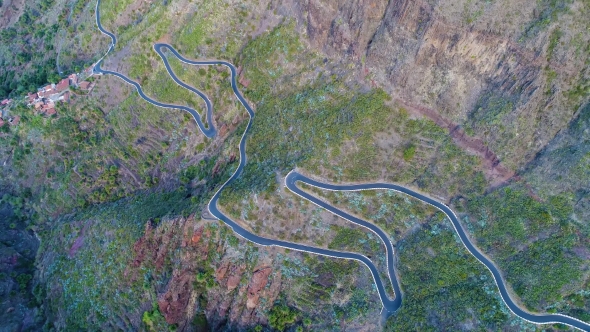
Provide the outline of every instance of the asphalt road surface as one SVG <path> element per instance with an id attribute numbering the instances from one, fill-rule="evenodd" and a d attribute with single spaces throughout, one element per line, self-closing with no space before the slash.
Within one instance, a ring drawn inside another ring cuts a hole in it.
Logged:
<path id="1" fill-rule="evenodd" d="M 394 190 L 420 200 L 435 207 L 447 215 L 463 244 L 471 254 L 489 269 L 495 280 L 503 300 L 513 313 L 530 322 L 538 324 L 562 323 L 586 331 L 590 331 L 590 324 L 569 316 L 558 314 L 533 314 L 523 310 L 511 299 L 501 274 L 494 264 L 473 245 L 453 211 L 446 205 L 420 193 L 399 185 L 384 183 L 373 183 L 344 185 L 328 184 L 311 179 L 295 171 L 290 172 L 285 179 L 285 185 L 290 191 L 311 202 L 358 225 L 365 227 L 377 234 L 386 247 L 387 263 L 389 278 L 395 293 L 394 300 L 388 297 L 382 280 L 376 267 L 370 259 L 361 254 L 331 250 L 258 236 L 243 228 L 219 210 L 217 204 L 222 191 L 240 176 L 246 163 L 246 137 L 251 127 L 254 116 L 254 112 L 237 87 L 237 70 L 233 64 L 225 61 L 195 61 L 184 58 L 169 44 L 155 44 L 154 49 L 161 57 L 170 76 L 179 85 L 197 94 L 205 101 L 207 108 L 207 125 L 204 125 L 198 112 L 190 107 L 161 103 L 146 96 L 138 83 L 119 73 L 101 69 L 101 64 L 105 56 L 115 47 L 116 37 L 101 26 L 99 8 L 100 0 L 98 0 L 96 7 L 96 22 L 100 31 L 111 38 L 111 44 L 106 54 L 97 63 L 94 68 L 95 74 L 107 74 L 116 76 L 135 87 L 142 98 L 159 107 L 179 109 L 189 112 L 194 118 L 203 134 L 211 138 L 217 134 L 212 122 L 213 107 L 207 96 L 200 91 L 180 81 L 173 72 L 162 49 L 166 49 L 183 62 L 192 65 L 224 65 L 231 71 L 231 85 L 234 93 L 249 114 L 249 120 L 239 144 L 240 160 L 238 167 L 232 175 L 217 191 L 208 204 L 208 209 L 211 215 L 222 221 L 242 237 L 259 245 L 266 246 L 275 246 L 332 257 L 357 260 L 368 267 L 374 279 L 376 287 L 383 305 L 384 312 L 388 315 L 394 313 L 402 304 L 402 294 L 395 271 L 394 256 L 394 248 L 386 233 L 375 225 L 355 217 L 299 189 L 296 184 L 300 182 L 325 190 L 340 191 L 352 191 L 382 189 Z"/>

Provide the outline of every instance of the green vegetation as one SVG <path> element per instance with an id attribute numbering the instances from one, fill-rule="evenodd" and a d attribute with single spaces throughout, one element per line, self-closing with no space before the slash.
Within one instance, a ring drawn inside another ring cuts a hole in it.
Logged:
<path id="1" fill-rule="evenodd" d="M 0 329 L 9 326 L 19 326 L 32 330 L 39 330 L 43 323 L 44 318 L 34 313 L 39 311 L 45 295 L 39 290 L 33 277 L 35 273 L 35 258 L 39 241 L 31 235 L 30 231 L 27 227 L 26 217 L 21 215 L 23 202 L 22 198 L 4 194 L 0 202 L 0 259 L 3 263 L 0 274 L 0 292 L 4 298 L 0 303 Z M 10 308 L 19 307 L 18 312 Z M 30 317 L 29 321 L 24 321 L 26 317 Z"/>
<path id="2" fill-rule="evenodd" d="M 24 290 L 26 289 L 29 282 L 32 278 L 33 276 L 29 274 L 20 274 L 16 277 L 16 281 L 18 282 L 20 290 Z"/>
<path id="3" fill-rule="evenodd" d="M 153 72 L 152 64 L 151 59 L 146 53 L 139 53 L 133 54 L 130 58 L 131 66 L 129 72 L 129 77 L 133 79 L 137 80 L 142 83 L 148 80 L 147 74 Z"/>
<path id="4" fill-rule="evenodd" d="M 215 286 L 215 279 L 214 270 L 208 267 L 205 267 L 201 272 L 197 273 L 195 280 L 196 280 L 196 288 L 201 294 L 205 292 L 206 289 L 209 289 Z"/>
<path id="5" fill-rule="evenodd" d="M 502 120 L 508 114 L 513 111 L 514 105 L 510 98 L 506 98 L 505 96 L 494 95 L 493 93 L 489 93 L 480 97 L 473 111 L 469 116 L 472 129 L 475 132 L 479 132 L 489 127 L 495 128 L 499 130 L 504 130 Z"/>
<path id="6" fill-rule="evenodd" d="M 79 72 L 93 62 L 97 55 L 96 50 L 102 43 L 81 43 L 82 36 L 87 39 L 99 33 L 93 30 L 81 32 L 87 23 L 93 20 L 88 0 L 80 0 L 76 1 L 70 12 L 70 2 L 59 2 L 52 0 L 36 0 L 23 3 L 24 11 L 15 24 L 0 31 L 0 84 L 0 98 L 21 96 L 28 92 L 34 92 L 41 86 L 48 83 L 57 83 L 63 74 L 74 72 Z M 58 74 L 58 69 L 64 72 Z"/>
<path id="7" fill-rule="evenodd" d="M 133 94 L 116 107 L 107 111 L 104 104 L 95 100 L 85 98 L 69 104 L 58 104 L 58 118 L 48 118 L 36 115 L 32 109 L 17 104 L 10 112 L 21 117 L 21 124 L 12 130 L 7 138 L 0 141 L 0 151 L 12 156 L 10 167 L 5 167 L 5 177 L 15 183 L 26 183 L 26 178 L 36 182 L 36 186 L 32 189 L 27 186 L 14 188 L 19 201 L 16 213 L 22 217 L 29 217 L 27 222 L 39 225 L 47 220 L 48 213 L 63 213 L 92 204 L 114 201 L 141 190 L 151 190 L 166 183 L 159 183 L 159 173 L 177 174 L 182 170 L 181 180 L 183 186 L 195 179 L 214 182 L 223 178 L 227 163 L 222 159 L 202 157 L 199 164 L 193 166 L 169 161 L 187 154 L 192 155 L 196 145 L 204 146 L 204 142 L 196 141 L 192 147 L 186 144 L 193 135 L 201 139 L 200 133 L 190 131 L 186 124 L 193 119 L 179 112 L 166 113 L 148 104 L 139 102 L 137 95 Z M 173 134 L 160 137 L 160 129 Z M 183 129 L 174 132 L 179 127 Z"/>
<path id="8" fill-rule="evenodd" d="M 487 215 L 486 219 L 481 221 L 482 234 L 478 234 L 482 239 L 478 241 L 485 246 L 491 246 L 499 236 L 509 236 L 510 240 L 493 246 L 503 251 L 511 252 L 509 248 L 514 246 L 518 242 L 526 240 L 529 232 L 538 232 L 544 229 L 551 229 L 551 226 L 555 226 L 560 221 L 552 215 L 566 217 L 567 222 L 567 216 L 571 211 L 571 206 L 567 206 L 569 202 L 562 197 L 555 197 L 554 200 L 560 204 L 556 206 L 546 205 L 537 201 L 520 188 L 504 188 L 491 195 L 469 201 L 469 209 L 475 211 L 485 211 Z"/>
<path id="9" fill-rule="evenodd" d="M 48 264 L 44 279 L 49 281 L 48 288 L 57 287 L 63 291 L 59 297 L 50 299 L 49 312 L 57 312 L 63 308 L 67 309 L 66 323 L 70 328 L 87 329 L 93 326 L 102 326 L 109 321 L 109 317 L 119 312 L 140 307 L 143 295 L 146 290 L 143 277 L 130 282 L 123 281 L 120 276 L 126 274 L 133 259 L 132 245 L 143 235 L 146 219 L 180 215 L 184 209 L 191 209 L 191 205 L 184 192 L 177 192 L 153 194 L 90 208 L 74 216 L 67 217 L 49 231 L 42 233 L 43 245 L 41 252 L 50 255 L 42 260 L 43 264 Z M 160 275 L 148 266 L 139 267 L 140 275 L 148 277 L 149 285 L 165 278 L 166 274 Z M 158 316 L 154 311 L 143 315 L 154 322 Z M 155 292 L 154 287 L 148 286 L 146 291 Z M 87 221 L 85 225 L 77 224 L 77 220 Z M 55 241 L 60 242 L 63 236 L 63 243 L 58 245 Z M 83 246 L 76 245 L 82 240 Z M 58 256 L 51 259 L 52 253 Z M 171 268 L 168 262 L 167 269 Z"/>
<path id="10" fill-rule="evenodd" d="M 204 116 L 205 112 L 204 103 L 200 97 L 194 93 L 177 85 L 167 73 L 162 64 L 158 70 L 155 70 L 154 76 L 159 79 L 150 79 L 143 86 L 145 93 L 156 100 L 165 103 L 171 103 L 179 105 L 185 105 L 201 112 Z M 178 111 L 180 110 L 169 110 L 169 112 Z"/>
<path id="11" fill-rule="evenodd" d="M 100 9 L 101 19 L 102 24 L 108 27 L 112 24 L 115 19 L 117 15 L 121 14 L 132 2 L 132 0 L 102 0 L 100 5 Z"/>
<path id="12" fill-rule="evenodd" d="M 258 193 L 268 194 L 278 189 L 277 179 L 296 166 L 334 181 L 360 181 L 385 176 L 387 181 L 411 183 L 427 191 L 450 198 L 460 194 L 474 222 L 466 221 L 482 246 L 498 260 L 510 283 L 529 308 L 571 312 L 579 318 L 587 317 L 589 297 L 583 290 L 580 251 L 587 246 L 588 231 L 572 215 L 583 209 L 586 191 L 550 193 L 538 200 L 518 186 L 482 194 L 486 184 L 477 159 L 455 146 L 445 130 L 428 120 L 411 118 L 382 91 L 353 86 L 340 68 L 323 66 L 321 56 L 306 49 L 290 21 L 248 42 L 240 55 L 251 9 L 247 4 L 236 7 L 207 2 L 186 10 L 192 17 L 166 11 L 167 1 L 131 9 L 131 1 L 103 0 L 101 7 L 105 26 L 120 36 L 117 48 L 129 47 L 130 75 L 143 83 L 148 93 L 161 101 L 186 104 L 198 110 L 203 101 L 172 83 L 154 53 L 144 53 L 156 39 L 169 38 L 186 57 L 222 57 L 240 63 L 250 84 L 243 90 L 256 107 L 256 116 L 248 142 L 248 163 L 239 181 L 222 196 L 224 206 L 240 204 Z M 14 184 L 14 191 L 3 199 L 15 212 L 4 220 L 10 233 L 30 226 L 44 239 L 42 277 L 48 285 L 31 283 L 31 271 L 24 269 L 1 278 L 13 281 L 21 292 L 31 289 L 38 300 L 49 296 L 46 305 L 51 316 L 64 320 L 54 329 L 109 330 L 118 328 L 155 330 L 176 329 L 166 323 L 154 300 L 179 266 L 180 241 L 158 260 L 141 260 L 134 247 L 147 232 L 145 222 L 150 219 L 154 235 L 172 234 L 176 242 L 181 234 L 168 229 L 171 217 L 199 212 L 211 193 L 230 173 L 237 141 L 246 126 L 238 117 L 244 113 L 228 88 L 216 85 L 229 74 L 217 68 L 189 68 L 173 58 L 169 59 L 178 76 L 207 93 L 216 104 L 216 120 L 220 127 L 227 125 L 229 137 L 219 148 L 189 131 L 190 116 L 154 108 L 133 97 L 105 104 L 85 95 L 58 110 L 58 117 L 48 119 L 18 105 L 12 112 L 22 117 L 21 126 L 1 128 L 7 135 L 0 145 L 1 153 L 11 158 L 5 172 L 6 182 Z M 468 326 L 489 330 L 509 330 L 510 313 L 505 309 L 486 270 L 462 249 L 447 222 L 431 209 L 390 191 L 358 193 L 332 193 L 323 196 L 378 224 L 394 238 L 399 251 L 401 284 L 408 296 L 401 311 L 390 320 L 389 328 L 397 330 L 458 330 Z M 298 320 L 309 330 L 337 329 L 375 318 L 381 308 L 368 271 L 355 262 L 289 254 L 276 259 L 285 284 L 279 304 L 260 303 L 261 312 L 268 312 L 271 328 L 301 330 Z M 55 49 L 61 39 L 76 39 L 76 45 L 96 44 L 88 30 L 89 25 L 69 23 L 69 11 L 57 9 L 52 0 L 31 3 L 14 28 L 2 30 L 0 96 L 21 94 L 49 81 L 56 82 Z M 257 252 L 225 228 L 210 227 L 217 246 L 199 248 L 204 257 L 189 271 L 198 306 L 193 325 L 198 329 L 208 329 L 207 317 L 201 313 L 207 306 L 207 293 L 217 287 L 214 268 L 220 260 L 219 248 L 229 249 L 251 269 L 256 264 Z M 517 96 L 483 95 L 468 122 L 468 130 L 495 132 L 509 140 L 515 138 L 505 131 L 505 122 L 517 103 Z M 333 227 L 329 248 L 369 252 L 377 259 L 383 259 L 381 245 L 369 233 L 353 228 Z M 523 36 L 532 37 L 566 11 L 570 2 L 539 1 L 540 19 L 529 26 Z M 73 69 L 84 66 L 97 54 L 89 45 L 77 61 L 69 61 L 79 49 L 65 47 L 62 54 Z M 562 29 L 554 29 L 549 38 L 548 59 L 561 52 Z M 583 74 L 567 95 L 579 102 L 589 92 Z M 588 157 L 583 157 L 571 169 L 580 184 L 588 177 Z M 73 19 L 93 10 L 88 0 L 72 1 Z M 39 9 L 58 13 L 57 23 L 39 18 Z M 548 86 L 561 77 L 559 71 L 546 68 Z M 467 23 L 475 22 L 484 11 L 467 12 Z M 110 86 L 101 96 L 121 94 Z M 228 206 L 231 211 L 251 211 Z"/>
<path id="13" fill-rule="evenodd" d="M 0 98 L 19 95 L 28 92 L 36 91 L 38 87 L 49 81 L 55 83 L 59 80 L 55 67 L 54 38 L 60 28 L 59 24 L 46 25 L 39 20 L 40 15 L 36 8 L 38 4 L 29 4 L 14 26 L 0 31 L 0 41 L 3 45 L 0 49 L 0 85 Z M 46 3 L 47 7 L 51 7 L 53 0 Z"/>
<path id="14" fill-rule="evenodd" d="M 411 144 L 404 149 L 403 153 L 403 157 L 405 161 L 409 161 L 412 160 L 415 154 L 416 150 L 416 146 Z"/>
<path id="15" fill-rule="evenodd" d="M 463 7 L 462 17 L 465 23 L 470 24 L 477 21 L 481 16 L 484 12 L 485 8 L 481 2 L 477 1 L 474 4 L 472 0 L 468 0 L 468 1 L 464 3 L 464 9 Z"/>
<path id="16" fill-rule="evenodd" d="M 311 330 L 325 330 L 338 329 L 341 321 L 350 324 L 356 323 L 362 325 L 364 320 L 369 320 L 381 310 L 381 305 L 377 293 L 374 289 L 372 278 L 369 271 L 365 266 L 354 261 L 328 258 L 309 254 L 303 254 L 303 260 L 285 258 L 282 263 L 281 272 L 289 281 L 285 288 L 285 294 L 289 304 L 314 317 L 304 317 L 303 324 L 308 327 L 312 325 Z"/>
<path id="17" fill-rule="evenodd" d="M 590 104 L 580 109 L 579 116 L 568 125 L 521 173 L 525 183 L 518 182 L 491 191 L 487 194 L 467 200 L 464 207 L 462 203 L 456 204 L 470 214 L 464 220 L 481 248 L 491 256 L 505 274 L 506 278 L 522 301 L 532 311 L 565 313 L 587 321 L 590 306 L 585 299 L 589 281 L 582 268 L 587 260 L 585 254 L 590 246 L 588 241 L 590 230 L 584 221 L 590 216 L 588 207 L 587 180 L 590 175 L 590 147 L 582 142 L 588 141 L 590 124 Z M 576 301 L 581 296 L 584 300 Z"/>
<path id="18" fill-rule="evenodd" d="M 399 240 L 398 236 L 405 234 L 418 224 L 422 223 L 426 220 L 436 211 L 433 207 L 424 204 L 417 200 L 391 190 L 377 190 L 354 192 L 337 192 L 314 190 L 315 193 L 325 198 L 332 204 L 346 211 L 352 212 L 358 215 L 362 218 L 377 225 L 387 233 L 392 234 L 392 239 L 394 242 Z"/>
<path id="19" fill-rule="evenodd" d="M 157 303 L 155 301 L 153 304 L 153 309 L 150 311 L 145 311 L 142 316 L 142 322 L 145 326 L 146 330 L 156 332 L 163 331 L 169 327 L 165 320 L 163 315 L 161 314 Z"/>
<path id="20" fill-rule="evenodd" d="M 541 0 L 537 2 L 537 8 L 540 12 L 538 16 L 535 20 L 531 21 L 525 29 L 521 38 L 523 40 L 527 38 L 531 38 L 535 36 L 542 30 L 549 26 L 553 22 L 557 20 L 559 15 L 568 11 L 569 11 L 569 7 L 574 0 L 567 0 L 563 1 L 557 0 Z"/>
<path id="21" fill-rule="evenodd" d="M 558 28 L 557 28 L 552 31 L 550 36 L 549 39 L 549 44 L 547 50 L 547 58 L 548 62 L 551 61 L 552 56 L 555 49 L 559 41 L 563 34 L 563 32 Z"/>
<path id="22" fill-rule="evenodd" d="M 194 53 L 200 45 L 204 42 L 205 36 L 208 36 L 210 34 L 207 34 L 208 26 L 212 23 L 208 20 L 203 18 L 204 14 L 200 14 L 197 20 L 195 17 L 194 21 L 198 24 L 187 24 L 180 32 L 177 38 L 177 43 L 182 49 L 182 50 L 190 53 Z M 199 13 L 203 13 L 203 11 L 199 11 Z"/>
<path id="23" fill-rule="evenodd" d="M 368 252 L 376 256 L 383 253 L 383 248 L 380 244 L 379 240 L 375 238 L 373 234 L 355 228 L 343 227 L 332 225 L 331 227 L 337 234 L 327 247 L 330 249 L 344 250 L 356 252 Z"/>
<path id="24" fill-rule="evenodd" d="M 369 128 L 384 128 L 388 109 L 383 103 L 389 98 L 382 90 L 375 90 L 365 94 L 352 92 L 345 89 L 343 84 L 330 78 L 322 79 L 300 89 L 278 92 L 273 90 L 281 76 L 283 68 L 273 66 L 276 61 L 294 61 L 295 54 L 302 49 L 291 25 L 282 25 L 268 34 L 255 39 L 247 45 L 242 54 L 244 69 L 252 83 L 246 91 L 246 96 L 257 104 L 257 112 L 248 141 L 248 160 L 241 178 L 232 185 L 233 189 L 222 195 L 223 202 L 240 200 L 246 192 L 272 191 L 276 187 L 275 172 L 285 173 L 297 165 L 316 169 L 318 161 L 322 159 L 326 148 L 336 148 L 346 139 L 362 134 L 358 141 L 369 142 L 371 135 L 364 129 Z M 361 160 L 355 161 L 354 165 L 361 165 Z M 242 127 L 235 131 L 241 135 Z"/>
<path id="25" fill-rule="evenodd" d="M 500 189 L 485 196 L 470 200 L 467 208 L 475 219 L 469 223 L 477 237 L 478 244 L 486 251 L 492 253 L 493 257 L 507 276 L 507 280 L 529 308 L 540 311 L 546 306 L 560 300 L 569 293 L 562 293 L 579 283 L 582 278 L 582 273 L 578 267 L 582 261 L 571 251 L 583 241 L 573 222 L 569 219 L 572 212 L 572 201 L 566 196 L 552 196 L 544 203 L 533 198 L 522 188 L 517 186 Z M 534 236 L 535 234 L 545 234 L 541 237 Z"/>
<path id="26" fill-rule="evenodd" d="M 193 326 L 195 326 L 195 331 L 197 332 L 201 332 L 210 331 L 207 319 L 204 313 L 197 313 L 194 318 L 193 321 Z"/>
<path id="27" fill-rule="evenodd" d="M 449 330 L 462 330 L 465 323 L 475 330 L 505 330 L 515 323 L 520 325 L 521 330 L 532 327 L 513 316 L 500 298 L 493 278 L 485 267 L 478 262 L 461 244 L 450 223 L 442 213 L 438 213 L 425 224 L 398 243 L 397 249 L 399 260 L 398 269 L 402 288 L 405 294 L 403 306 L 387 321 L 386 330 L 390 331 L 415 330 L 426 331 Z"/>
<path id="28" fill-rule="evenodd" d="M 184 64 L 173 55 L 167 54 L 168 60 L 174 72 L 180 80 L 198 89 L 207 95 L 209 99 L 213 102 L 214 112 L 220 134 L 224 134 L 221 128 L 225 125 L 233 126 L 237 117 L 245 115 L 246 111 L 240 103 L 236 99 L 230 84 L 229 77 L 229 72 L 224 66 L 195 66 Z M 205 113 L 203 108 L 202 119 L 205 123 Z"/>
<path id="29" fill-rule="evenodd" d="M 298 315 L 297 311 L 292 309 L 285 305 L 279 305 L 281 304 L 273 306 L 268 315 L 269 325 L 274 329 L 280 331 L 284 331 L 288 327 L 293 324 L 296 320 Z"/>

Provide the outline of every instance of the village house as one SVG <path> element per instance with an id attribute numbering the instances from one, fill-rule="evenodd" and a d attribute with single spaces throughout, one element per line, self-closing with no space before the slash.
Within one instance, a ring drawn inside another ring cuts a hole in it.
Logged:
<path id="1" fill-rule="evenodd" d="M 69 102 L 70 92 L 69 94 L 70 78 L 66 78 L 55 84 L 51 84 L 39 89 L 37 93 L 29 93 L 28 96 L 29 105 L 33 105 L 35 109 L 41 113 L 49 116 L 56 114 L 55 102 L 60 101 Z"/>
<path id="2" fill-rule="evenodd" d="M 37 94 L 39 98 L 51 99 L 51 98 L 56 96 L 58 93 L 58 91 L 56 89 L 56 85 L 54 84 L 50 84 L 38 90 Z"/>
<path id="3" fill-rule="evenodd" d="M 40 110 L 42 114 L 43 113 L 50 116 L 51 115 L 56 114 L 55 106 L 55 102 L 53 101 L 49 101 L 42 105 L 38 108 L 38 104 L 35 105 L 37 110 Z"/>
<path id="4" fill-rule="evenodd" d="M 63 102 L 69 102 L 71 94 L 70 89 L 72 87 L 76 87 L 84 91 L 91 91 L 95 84 L 87 81 L 80 81 L 80 76 L 74 72 L 67 77 L 61 80 L 56 84 L 51 84 L 41 88 L 35 93 L 29 93 L 27 96 L 29 106 L 34 106 L 35 110 L 42 114 L 48 115 L 52 115 L 56 114 L 56 102 L 60 101 Z M 82 77 L 91 76 L 93 67 L 90 67 L 82 73 Z"/>
<path id="5" fill-rule="evenodd" d="M 69 78 L 64 78 L 66 79 L 62 79 L 56 86 L 56 89 L 57 93 L 61 93 L 69 89 L 70 83 L 70 82 Z"/>
<path id="6" fill-rule="evenodd" d="M 79 83 L 78 86 L 81 89 L 79 90 L 87 91 L 91 91 L 95 85 L 96 84 L 87 81 L 83 81 Z"/>
<path id="7" fill-rule="evenodd" d="M 68 77 L 70 85 L 75 86 L 77 86 L 78 82 L 78 77 L 76 73 L 69 75 Z"/>
<path id="8" fill-rule="evenodd" d="M 37 99 L 38 98 L 38 94 L 36 93 L 28 93 L 27 95 L 28 101 L 28 105 L 33 105 Z"/>
<path id="9" fill-rule="evenodd" d="M 20 119 L 20 117 L 18 116 L 12 117 L 0 116 L 0 127 L 2 127 L 5 125 L 16 125 L 19 123 Z"/>

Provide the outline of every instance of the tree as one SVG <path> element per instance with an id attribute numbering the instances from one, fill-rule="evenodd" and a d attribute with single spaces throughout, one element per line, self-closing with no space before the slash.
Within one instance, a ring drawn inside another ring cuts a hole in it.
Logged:
<path id="1" fill-rule="evenodd" d="M 275 305 L 271 310 L 269 314 L 269 325 L 273 328 L 282 331 L 288 326 L 294 324 L 297 318 L 297 312 L 291 309 L 285 305 Z"/>

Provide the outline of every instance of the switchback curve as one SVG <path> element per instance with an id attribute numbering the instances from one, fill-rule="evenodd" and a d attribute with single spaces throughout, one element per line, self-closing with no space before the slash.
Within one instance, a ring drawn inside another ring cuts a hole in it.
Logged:
<path id="1" fill-rule="evenodd" d="M 240 141 L 239 147 L 240 153 L 240 161 L 238 167 L 232 175 L 218 190 L 209 202 L 208 209 L 211 215 L 220 220 L 233 229 L 235 233 L 248 240 L 262 246 L 275 246 L 332 257 L 356 260 L 366 265 L 369 269 L 375 282 L 383 307 L 387 315 L 396 311 L 401 305 L 401 293 L 396 281 L 394 288 L 396 292 L 395 299 L 391 300 L 386 294 L 384 286 L 377 269 L 369 258 L 361 254 L 331 250 L 261 237 L 251 233 L 226 216 L 219 210 L 217 205 L 221 192 L 229 185 L 239 177 L 246 163 L 246 156 L 245 152 L 246 136 L 251 127 L 254 116 L 254 112 L 237 87 L 237 70 L 234 65 L 226 61 L 215 60 L 209 61 L 194 61 L 184 58 L 171 46 L 167 44 L 155 44 L 154 49 L 162 58 L 171 77 L 180 85 L 202 96 L 205 96 L 197 90 L 181 82 L 172 71 L 161 49 L 166 48 L 176 56 L 182 62 L 193 65 L 222 65 L 228 67 L 231 73 L 230 79 L 233 92 L 249 114 L 249 121 Z M 204 134 L 209 137 L 214 137 L 216 132 L 211 123 L 208 130 L 203 126 L 198 113 L 190 108 L 157 102 L 144 94 L 140 85 L 127 77 L 117 72 L 101 69 L 100 65 L 109 52 L 113 50 L 116 42 L 115 35 L 105 30 L 100 22 L 100 14 L 99 10 L 100 0 L 98 0 L 96 7 L 96 19 L 98 29 L 104 34 L 111 38 L 111 43 L 107 52 L 94 66 L 94 73 L 99 74 L 106 74 L 113 75 L 134 86 L 141 97 L 150 103 L 160 107 L 182 109 L 192 114 Z M 212 116 L 207 116 L 211 122 Z M 207 112 L 212 111 L 212 106 Z"/>
<path id="2" fill-rule="evenodd" d="M 497 267 L 483 254 L 479 250 L 471 241 L 454 212 L 448 206 L 429 197 L 405 187 L 398 185 L 387 183 L 375 183 L 353 184 L 343 185 L 331 184 L 314 180 L 295 171 L 291 171 L 285 178 L 285 184 L 288 189 L 303 198 L 329 211 L 364 227 L 367 222 L 345 213 L 321 200 L 311 195 L 297 187 L 295 183 L 299 182 L 325 190 L 336 191 L 356 191 L 382 189 L 393 190 L 408 195 L 434 207 L 444 213 L 451 222 L 463 244 L 469 252 L 487 268 L 492 274 L 500 292 L 501 297 L 509 309 L 516 315 L 532 323 L 539 324 L 545 324 L 562 323 L 584 331 L 590 331 L 590 324 L 569 316 L 558 314 L 533 314 L 523 310 L 512 300 L 501 274 Z M 371 227 L 371 230 L 377 233 L 383 239 L 382 235 Z M 385 243 L 391 244 L 388 239 Z M 378 231 L 383 232 L 379 227 Z M 390 259 L 388 256 L 388 264 Z"/>
<path id="3" fill-rule="evenodd" d="M 232 90 L 240 102 L 246 109 L 249 115 L 248 123 L 239 143 L 240 159 L 238 167 L 228 180 L 220 187 L 209 202 L 208 207 L 209 212 L 234 230 L 237 234 L 250 241 L 263 246 L 275 246 L 332 257 L 357 260 L 368 267 L 372 275 L 385 311 L 389 314 L 394 313 L 402 304 L 402 294 L 395 273 L 393 261 L 393 247 L 386 233 L 382 231 L 379 227 L 346 213 L 299 189 L 295 183 L 300 182 L 323 189 L 337 191 L 348 191 L 382 189 L 390 189 L 409 195 L 435 207 L 445 213 L 452 223 L 462 242 L 469 252 L 490 270 L 500 291 L 502 299 L 513 313 L 530 322 L 538 324 L 562 323 L 586 331 L 590 331 L 590 324 L 569 316 L 558 314 L 552 314 L 542 315 L 529 313 L 521 309 L 510 297 L 500 272 L 490 260 L 486 257 L 472 244 L 453 211 L 444 204 L 412 190 L 399 185 L 383 183 L 376 183 L 345 185 L 328 184 L 313 180 L 295 171 L 290 172 L 285 179 L 285 183 L 288 189 L 303 198 L 327 210 L 361 226 L 368 228 L 379 236 L 386 247 L 388 272 L 396 296 L 393 300 L 388 297 L 377 269 L 370 259 L 363 255 L 355 253 L 336 251 L 261 237 L 250 232 L 239 225 L 220 211 L 217 205 L 221 192 L 239 177 L 244 168 L 246 161 L 246 136 L 250 129 L 254 118 L 254 112 L 239 90 L 236 82 L 237 70 L 233 64 L 225 61 L 195 61 L 184 58 L 171 46 L 167 44 L 155 44 L 154 49 L 160 56 L 164 62 L 168 73 L 176 83 L 194 92 L 203 98 L 207 105 L 208 129 L 202 122 L 198 113 L 189 107 L 160 103 L 146 96 L 143 92 L 140 85 L 123 75 L 114 71 L 102 70 L 100 66 L 105 56 L 114 48 L 116 41 L 115 35 L 104 29 L 101 24 L 99 10 L 100 0 L 97 0 L 96 11 L 96 22 L 99 30 L 111 38 L 111 44 L 106 54 L 96 63 L 93 71 L 97 74 L 108 74 L 116 76 L 135 87 L 142 98 L 159 107 L 180 109 L 191 113 L 203 133 L 208 137 L 213 137 L 217 134 L 212 122 L 212 106 L 209 100 L 202 92 L 187 85 L 178 79 L 171 69 L 166 57 L 162 52 L 162 48 L 166 48 L 176 56 L 182 62 L 193 65 L 223 65 L 230 69 Z"/>

